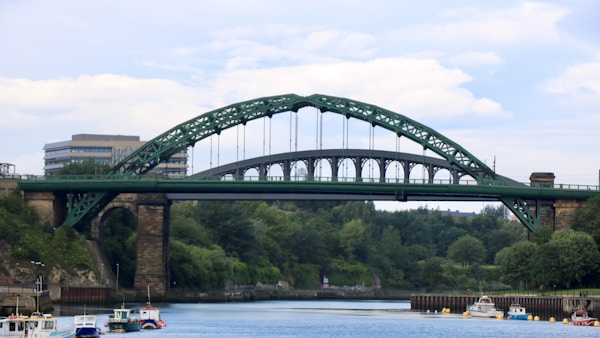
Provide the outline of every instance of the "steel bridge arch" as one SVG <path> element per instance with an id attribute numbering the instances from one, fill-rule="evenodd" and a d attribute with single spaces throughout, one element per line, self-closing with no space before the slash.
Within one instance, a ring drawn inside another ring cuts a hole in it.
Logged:
<path id="1" fill-rule="evenodd" d="M 219 134 L 225 130 L 238 125 L 244 125 L 250 121 L 286 112 L 296 112 L 305 107 L 315 107 L 322 113 L 329 112 L 340 114 L 348 118 L 355 118 L 396 133 L 399 137 L 403 136 L 419 144 L 425 149 L 432 151 L 470 175 L 481 185 L 509 185 L 514 183 L 498 175 L 484 163 L 458 144 L 429 127 L 402 115 L 377 106 L 349 99 L 318 94 L 303 96 L 292 94 L 259 98 L 234 104 L 205 113 L 180 124 L 149 141 L 113 167 L 107 175 L 136 176 L 146 174 L 160 163 L 166 161 L 173 155 L 212 135 Z M 116 196 L 115 192 L 91 192 L 82 194 L 69 194 L 68 199 L 68 214 L 64 224 L 76 225 L 84 219 L 90 220 Z M 539 220 L 531 214 L 523 201 L 512 199 L 504 202 L 528 228 L 539 226 Z"/>
<path id="2" fill-rule="evenodd" d="M 218 177 L 222 179 L 229 175 L 235 179 L 243 179 L 247 171 L 254 169 L 259 173 L 259 179 L 265 179 L 273 166 L 279 166 L 283 171 L 284 179 L 288 180 L 292 178 L 291 165 L 302 162 L 308 170 L 307 177 L 314 177 L 316 169 L 315 163 L 322 160 L 328 162 L 332 171 L 331 180 L 336 181 L 339 177 L 338 169 L 342 160 L 350 160 L 354 165 L 356 180 L 362 180 L 361 172 L 366 160 L 374 160 L 379 168 L 379 182 L 384 183 L 388 180 L 385 174 L 391 163 L 396 162 L 402 166 L 404 176 L 396 180 L 397 183 L 408 183 L 410 174 L 416 164 L 423 165 L 428 172 L 427 182 L 432 183 L 437 171 L 446 170 L 450 173 L 452 184 L 458 184 L 461 178 L 468 174 L 456 166 L 442 159 L 408 153 L 377 150 L 357 149 L 345 149 L 308 150 L 289 153 L 283 153 L 248 159 L 205 170 L 185 178 L 189 180 L 207 177 Z"/>

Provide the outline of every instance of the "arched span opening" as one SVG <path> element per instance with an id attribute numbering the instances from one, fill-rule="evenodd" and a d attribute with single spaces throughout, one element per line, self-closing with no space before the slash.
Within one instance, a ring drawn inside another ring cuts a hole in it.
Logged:
<path id="1" fill-rule="evenodd" d="M 260 176 L 260 174 L 257 168 L 249 168 L 244 174 L 244 180 L 247 181 L 258 181 Z"/>
<path id="2" fill-rule="evenodd" d="M 291 167 L 290 176 L 290 180 L 293 181 L 304 181 L 308 180 L 308 178 L 309 174 L 310 174 L 306 164 L 304 161 L 294 161 Z"/>
<path id="3" fill-rule="evenodd" d="M 362 164 L 362 168 L 361 177 L 363 182 L 369 182 L 374 183 L 379 182 L 380 178 L 380 166 L 378 161 L 374 159 L 365 159 Z"/>
<path id="4" fill-rule="evenodd" d="M 400 183 L 404 183 L 404 166 L 401 161 L 395 160 L 389 163 L 386 168 L 385 174 L 386 182 L 399 184 Z"/>
<path id="5" fill-rule="evenodd" d="M 450 170 L 443 168 L 439 168 L 435 173 L 433 177 L 434 183 L 441 184 L 452 184 L 454 183 L 454 179 Z"/>
<path id="6" fill-rule="evenodd" d="M 320 181 L 332 181 L 332 170 L 331 163 L 326 159 L 318 159 L 315 163 L 314 173 L 314 177 Z"/>

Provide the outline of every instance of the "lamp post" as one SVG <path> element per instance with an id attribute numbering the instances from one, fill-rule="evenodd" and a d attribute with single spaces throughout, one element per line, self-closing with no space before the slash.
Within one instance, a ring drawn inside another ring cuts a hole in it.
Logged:
<path id="1" fill-rule="evenodd" d="M 118 295 L 119 283 L 119 263 L 116 263 L 116 292 Z"/>
<path id="2" fill-rule="evenodd" d="M 103 286 L 104 284 L 103 279 L 103 275 L 104 265 L 105 264 L 101 263 L 101 272 L 100 281 Z"/>
<path id="3" fill-rule="evenodd" d="M 34 269 L 36 269 L 35 265 L 36 267 L 37 265 L 37 270 L 35 270 L 34 271 L 34 278 L 36 286 L 36 289 L 37 291 L 38 277 L 36 277 L 36 271 L 39 273 L 40 271 L 38 270 L 44 267 L 45 267 L 45 264 L 39 261 L 30 261 L 30 263 L 34 265 Z M 39 290 L 40 292 L 43 291 L 43 283 L 42 285 L 43 280 L 42 273 L 40 273 L 39 278 Z"/>

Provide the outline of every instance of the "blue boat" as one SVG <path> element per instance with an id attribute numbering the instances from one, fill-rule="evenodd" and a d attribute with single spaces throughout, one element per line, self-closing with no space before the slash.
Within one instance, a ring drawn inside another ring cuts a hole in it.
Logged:
<path id="1" fill-rule="evenodd" d="M 527 313 L 525 307 L 524 307 L 519 304 L 512 304 L 509 307 L 509 311 L 507 312 L 508 318 L 508 319 L 519 320 L 527 320 L 531 317 L 531 313 Z"/>
<path id="2" fill-rule="evenodd" d="M 96 327 L 96 316 L 92 315 L 79 315 L 74 317 L 75 329 L 75 338 L 99 338 L 102 333 L 100 328 Z"/>
<path id="3" fill-rule="evenodd" d="M 104 326 L 109 328 L 110 332 L 131 332 L 140 331 L 142 323 L 140 319 L 132 315 L 130 309 L 125 309 L 124 303 L 120 309 L 113 309 L 114 314 L 109 316 L 108 321 Z"/>

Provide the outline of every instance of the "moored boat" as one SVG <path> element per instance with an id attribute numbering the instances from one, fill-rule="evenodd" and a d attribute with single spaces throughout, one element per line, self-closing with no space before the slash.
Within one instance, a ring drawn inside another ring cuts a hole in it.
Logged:
<path id="1" fill-rule="evenodd" d="M 517 320 L 528 320 L 531 315 L 531 313 L 526 313 L 526 308 L 518 304 L 515 303 L 510 305 L 507 314 L 508 319 Z"/>
<path id="2" fill-rule="evenodd" d="M 495 305 L 491 298 L 487 296 L 481 296 L 474 304 L 468 305 L 466 309 L 469 313 L 469 315 L 475 317 L 498 318 L 504 318 L 504 311 L 495 307 Z"/>
<path id="3" fill-rule="evenodd" d="M 130 309 L 125 309 L 124 304 L 118 309 L 113 309 L 113 314 L 109 316 L 108 321 L 105 325 L 105 327 L 108 327 L 110 332 L 131 332 L 140 331 L 142 324 L 141 319 L 133 316 Z"/>
<path id="4" fill-rule="evenodd" d="M 160 318 L 160 310 L 152 306 L 150 300 L 150 291 L 148 285 L 148 297 L 147 306 L 140 310 L 141 328 L 144 329 L 158 329 L 166 327 L 166 322 Z"/>
<path id="5" fill-rule="evenodd" d="M 74 316 L 75 330 L 75 338 L 98 338 L 102 334 L 101 329 L 97 327 L 96 322 L 96 315 L 89 315 L 85 314 L 81 315 Z"/>
<path id="6" fill-rule="evenodd" d="M 12 315 L 8 317 L 4 317 L 0 319 L 0 338 L 55 338 L 74 338 L 75 331 L 73 327 L 65 328 L 59 328 L 57 324 L 59 318 L 53 317 L 49 314 L 34 313 L 30 316 Z"/>
<path id="7" fill-rule="evenodd" d="M 598 319 L 594 317 L 590 317 L 588 313 L 585 309 L 578 309 L 572 313 L 571 318 L 570 324 L 574 325 L 583 326 L 593 326 L 596 321 L 598 321 Z"/>

